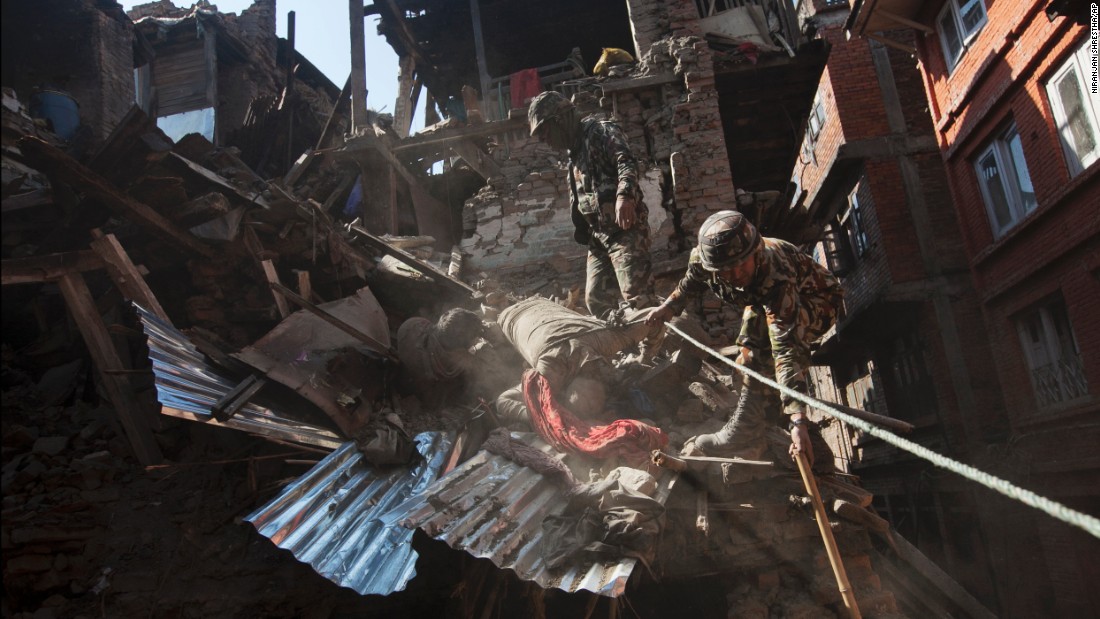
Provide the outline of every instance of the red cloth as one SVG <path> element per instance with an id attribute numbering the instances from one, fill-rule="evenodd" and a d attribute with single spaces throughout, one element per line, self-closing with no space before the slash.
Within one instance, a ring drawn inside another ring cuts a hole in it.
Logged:
<path id="1" fill-rule="evenodd" d="M 542 90 L 537 68 L 530 68 L 513 73 L 510 77 L 510 88 L 511 106 L 513 109 L 526 107 L 528 100 L 539 94 Z"/>
<path id="2" fill-rule="evenodd" d="M 639 465 L 649 461 L 652 450 L 663 448 L 668 444 L 668 436 L 660 429 L 633 419 L 621 419 L 604 426 L 594 426 L 579 418 L 555 401 L 548 381 L 535 370 L 528 370 L 524 375 L 522 383 L 524 396 L 532 425 L 542 438 L 561 451 L 599 458 L 621 457 L 629 462 Z"/>

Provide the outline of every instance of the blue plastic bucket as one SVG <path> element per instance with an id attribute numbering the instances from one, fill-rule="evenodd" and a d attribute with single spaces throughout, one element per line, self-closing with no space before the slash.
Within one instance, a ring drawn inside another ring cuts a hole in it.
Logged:
<path id="1" fill-rule="evenodd" d="M 30 112 L 32 117 L 46 119 L 51 123 L 53 132 L 65 141 L 71 140 L 75 135 L 80 124 L 79 107 L 76 101 L 68 94 L 60 91 L 50 90 L 41 90 L 31 95 L 30 102 Z"/>

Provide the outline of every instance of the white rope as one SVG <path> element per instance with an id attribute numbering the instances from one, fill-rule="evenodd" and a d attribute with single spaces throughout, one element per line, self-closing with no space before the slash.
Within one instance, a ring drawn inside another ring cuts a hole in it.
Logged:
<path id="1" fill-rule="evenodd" d="M 669 322 L 667 327 L 688 341 L 735 369 L 787 395 L 899 448 L 1010 498 L 1024 503 L 1068 524 L 1081 528 L 1095 537 L 1100 538 L 1100 519 L 1072 509 L 1060 503 L 1014 485 L 1007 481 L 947 457 L 865 421 L 838 410 L 827 403 L 816 400 L 778 383 L 751 369 L 737 364 L 713 349 L 696 340 Z"/>

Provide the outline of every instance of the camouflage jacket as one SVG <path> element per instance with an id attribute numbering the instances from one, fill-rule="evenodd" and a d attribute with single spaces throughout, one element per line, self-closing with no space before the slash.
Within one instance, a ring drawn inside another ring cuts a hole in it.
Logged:
<path id="1" fill-rule="evenodd" d="M 765 350 L 769 343 L 774 357 L 778 382 L 805 393 L 804 369 L 809 365 L 809 345 L 823 334 L 833 323 L 843 298 L 843 288 L 833 274 L 791 243 L 778 239 L 763 237 L 763 245 L 751 283 L 743 288 L 736 287 L 719 278 L 717 273 L 702 268 L 697 248 L 692 250 L 687 271 L 677 287 L 678 298 L 670 305 L 676 314 L 684 309 L 689 298 L 697 297 L 708 288 L 724 301 L 738 307 L 753 308 L 745 313 L 737 343 L 755 350 Z"/>
<path id="2" fill-rule="evenodd" d="M 630 196 L 636 200 L 636 218 L 641 224 L 646 221 L 647 210 L 643 203 L 638 178 L 638 162 L 633 154 L 626 136 L 616 123 L 588 117 L 581 120 L 581 129 L 577 144 L 569 149 L 571 179 L 576 191 L 573 207 L 578 210 L 586 223 L 596 232 L 612 235 L 620 230 L 614 222 L 614 201 L 619 196 Z"/>

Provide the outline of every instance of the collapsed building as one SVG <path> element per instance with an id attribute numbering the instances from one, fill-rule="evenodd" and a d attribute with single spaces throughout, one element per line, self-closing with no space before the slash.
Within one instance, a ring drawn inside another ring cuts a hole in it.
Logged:
<path id="1" fill-rule="evenodd" d="M 61 384 L 54 408 L 79 398 L 83 376 L 115 411 L 96 431 L 127 439 L 112 443 L 77 427 L 76 438 L 40 443 L 31 400 L 5 443 L 5 599 L 13 613 L 53 608 L 73 615 L 90 603 L 107 603 L 109 572 L 88 574 L 88 533 L 68 534 L 75 491 L 57 481 L 108 468 L 103 449 L 129 454 L 152 473 L 193 448 L 177 436 L 191 425 L 313 453 L 316 465 L 281 482 L 235 517 L 248 521 L 270 546 L 288 550 L 312 575 L 363 596 L 327 613 L 372 610 L 453 616 L 668 616 L 690 606 L 704 616 L 846 616 L 806 494 L 775 428 L 772 459 L 747 473 L 743 463 L 690 465 L 678 474 L 632 458 L 600 458 L 571 451 L 523 422 L 511 428 L 493 401 L 521 379 L 524 364 L 537 365 L 516 338 L 485 333 L 466 384 L 450 393 L 436 384 L 400 391 L 413 363 L 401 355 L 402 326 L 456 307 L 479 312 L 487 321 L 542 296 L 576 317 L 585 249 L 573 241 L 565 161 L 527 135 L 525 103 L 543 89 L 561 90 L 586 113 L 602 114 L 620 123 L 642 163 L 658 287 L 667 293 L 684 268 L 695 230 L 709 214 L 735 204 L 763 233 L 814 244 L 828 225 L 790 182 L 829 48 L 781 1 L 532 5 L 503 1 L 350 3 L 352 41 L 364 36 L 362 15 L 378 15 L 379 31 L 399 53 L 400 94 L 392 116 L 367 108 L 362 56 L 341 90 L 274 33 L 275 1 L 259 0 L 238 16 L 202 2 L 188 9 L 161 0 L 123 14 L 118 4 L 78 0 L 4 5 L 4 245 L 5 390 L 37 394 Z M 870 508 L 875 497 L 844 471 L 822 472 L 818 481 L 863 615 L 892 616 L 993 616 Z M 697 357 L 641 367 L 607 352 L 627 379 L 616 395 L 622 416 L 645 419 L 675 445 L 722 422 L 737 398 L 726 371 Z M 712 299 L 688 309 L 699 335 L 724 346 L 740 316 Z M 631 496 L 651 512 L 635 511 L 625 521 L 635 544 L 607 539 L 607 495 Z M 110 599 L 118 612 L 157 604 L 162 585 Z M 299 599 L 264 603 L 269 616 L 294 616 L 316 600 L 303 592 Z M 430 127 L 410 136 L 412 110 L 425 97 Z M 598 72 L 590 68 L 605 47 L 627 51 Z M 70 114 L 35 109 L 43 92 L 59 99 Z M 44 36 L 81 45 L 37 54 Z M 71 473 L 41 477 L 73 451 Z M 205 614 L 243 612 L 207 601 Z M 62 131 L 79 101 L 75 132 Z M 51 489 L 48 498 L 26 501 L 36 490 Z"/>

